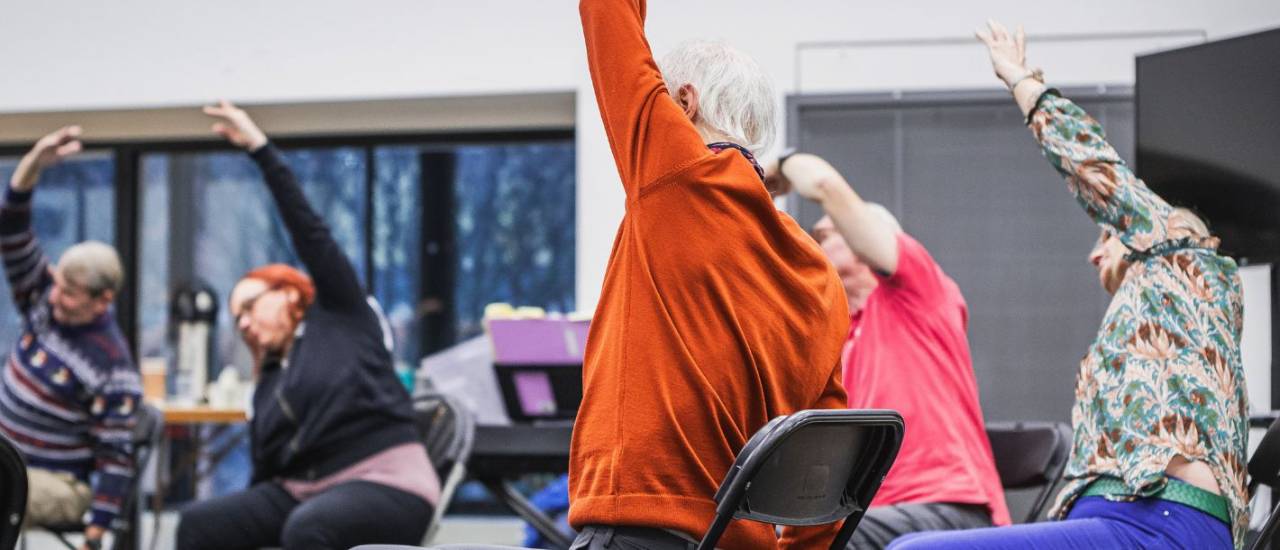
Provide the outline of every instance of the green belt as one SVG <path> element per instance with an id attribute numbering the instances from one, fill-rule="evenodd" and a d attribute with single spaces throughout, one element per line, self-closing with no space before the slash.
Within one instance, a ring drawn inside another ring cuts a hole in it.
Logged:
<path id="1" fill-rule="evenodd" d="M 1149 497 L 1177 503 L 1190 507 L 1212 516 L 1230 525 L 1229 506 L 1226 498 L 1177 479 L 1169 478 L 1164 488 Z M 1143 498 L 1134 496 L 1122 480 L 1108 476 L 1103 476 L 1089 484 L 1081 496 L 1127 496 L 1133 498 Z"/>

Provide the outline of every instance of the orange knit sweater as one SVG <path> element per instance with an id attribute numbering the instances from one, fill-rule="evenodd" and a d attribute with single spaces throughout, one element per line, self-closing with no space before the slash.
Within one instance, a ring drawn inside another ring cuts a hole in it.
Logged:
<path id="1" fill-rule="evenodd" d="M 838 279 L 819 248 L 790 217 L 777 211 L 750 163 L 735 149 L 713 154 L 666 89 L 643 34 L 645 0 L 582 0 L 580 6 L 592 78 L 605 127 L 626 193 L 626 213 L 617 234 L 587 344 L 584 366 L 584 396 L 573 436 L 570 464 L 571 525 L 632 525 L 672 529 L 700 539 L 714 516 L 714 493 L 743 444 L 771 418 L 809 408 L 844 408 L 846 401 L 841 382 L 840 351 L 848 325 L 846 300 Z M 837 526 L 788 530 L 778 542 L 771 526 L 738 520 L 728 530 L 718 546 L 731 549 L 826 547 Z"/>

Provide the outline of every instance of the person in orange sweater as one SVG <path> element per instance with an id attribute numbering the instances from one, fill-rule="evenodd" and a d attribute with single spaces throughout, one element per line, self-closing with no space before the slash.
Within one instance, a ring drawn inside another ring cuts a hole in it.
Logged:
<path id="1" fill-rule="evenodd" d="M 775 208 L 752 152 L 767 147 L 774 131 L 775 98 L 767 78 L 751 59 L 721 44 L 698 42 L 679 47 L 658 69 L 644 35 L 645 0 L 581 0 L 580 7 L 591 75 L 605 129 L 626 194 L 626 212 L 617 233 L 597 310 L 590 329 L 584 363 L 584 397 L 578 415 L 570 453 L 570 524 L 581 532 L 573 548 L 691 548 L 713 521 L 716 489 L 746 441 L 772 418 L 811 408 L 844 408 L 847 397 L 841 383 L 840 351 L 849 325 L 842 285 L 817 244 L 793 220 Z M 780 541 L 771 525 L 735 521 L 719 543 L 724 549 L 815 548 L 829 545 L 839 525 L 785 529 Z"/>

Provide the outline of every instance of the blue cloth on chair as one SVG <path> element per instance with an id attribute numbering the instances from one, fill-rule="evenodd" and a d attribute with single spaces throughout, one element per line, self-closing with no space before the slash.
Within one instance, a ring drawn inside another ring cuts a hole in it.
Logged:
<path id="1" fill-rule="evenodd" d="M 568 479 L 567 474 L 560 477 L 533 495 L 530 500 L 534 506 L 554 519 L 561 532 L 572 538 L 577 534 L 568 524 L 567 513 L 569 506 Z M 539 532 L 530 525 L 526 525 L 523 546 L 532 547 L 544 547 L 550 544 Z"/>

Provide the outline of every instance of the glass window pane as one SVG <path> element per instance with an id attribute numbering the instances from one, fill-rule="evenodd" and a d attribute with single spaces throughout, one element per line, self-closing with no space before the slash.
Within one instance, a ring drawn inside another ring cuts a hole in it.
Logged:
<path id="1" fill-rule="evenodd" d="M 115 226 L 114 156 L 108 152 L 88 152 L 67 160 L 44 171 L 41 176 L 34 197 L 32 225 L 39 243 L 53 264 L 70 245 L 87 240 L 96 240 L 114 244 Z M 6 298 L 0 300 L 0 345 L 6 346 L 15 341 L 20 330 L 19 317 L 10 300 L 7 282 L 0 276 L 0 291 Z M 0 180 L 6 187 L 19 159 L 18 157 L 0 158 Z"/>
<path id="2" fill-rule="evenodd" d="M 537 306 L 552 312 L 571 312 L 574 308 L 576 234 L 575 199 L 575 150 L 572 141 L 525 144 L 468 146 L 458 147 L 454 199 L 454 212 L 457 259 L 456 293 L 454 299 L 458 338 L 463 339 L 482 332 L 481 321 L 485 305 L 494 302 L 506 302 L 516 306 Z"/>
<path id="3" fill-rule="evenodd" d="M 452 223 L 455 257 L 453 266 L 453 316 L 457 341 L 480 333 L 483 308 L 492 302 L 541 307 L 555 313 L 574 310 L 575 258 L 575 165 L 572 140 L 530 143 L 451 146 L 387 146 L 374 149 L 375 168 L 373 260 L 374 293 L 386 309 L 397 337 L 399 359 L 413 364 L 427 351 L 423 346 L 424 317 L 437 310 L 423 298 L 422 270 L 445 268 L 423 264 L 423 223 Z M 424 181 L 423 154 L 451 155 L 455 162 L 452 182 Z M 424 185 L 451 184 L 452 211 L 425 204 Z M 451 214 L 452 221 L 431 219 L 436 211 Z"/>
<path id="4" fill-rule="evenodd" d="M 374 153 L 375 172 L 374 191 L 373 249 L 371 259 L 373 266 L 373 291 L 386 313 L 397 342 L 397 359 L 411 365 L 415 364 L 420 356 L 421 328 L 420 287 L 422 220 L 423 215 L 420 152 L 417 146 L 378 147 Z"/>

